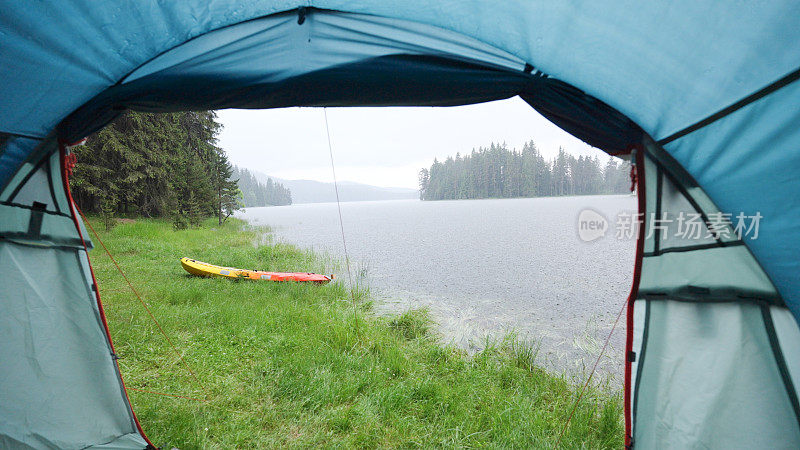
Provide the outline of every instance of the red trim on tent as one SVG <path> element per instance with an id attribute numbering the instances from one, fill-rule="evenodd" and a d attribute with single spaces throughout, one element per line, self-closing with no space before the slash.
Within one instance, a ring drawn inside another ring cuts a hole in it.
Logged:
<path id="1" fill-rule="evenodd" d="M 627 449 L 632 443 L 631 388 L 631 382 L 632 362 L 629 357 L 633 350 L 633 316 L 635 299 L 638 295 L 638 290 L 640 281 L 644 248 L 645 228 L 643 220 L 639 226 L 632 286 L 627 302 L 628 306 L 626 325 L 625 365 L 624 382 L 624 406 L 625 428 L 625 445 Z M 637 188 L 638 208 L 641 218 L 646 212 L 644 155 L 643 146 L 639 145 L 635 156 L 637 160 L 635 168 L 635 184 Z"/>
<path id="2" fill-rule="evenodd" d="M 76 209 L 69 185 L 68 177 L 71 170 L 70 162 L 74 166 L 74 158 L 67 159 L 65 143 L 59 142 L 59 152 L 63 186 L 69 203 L 70 214 L 79 236 L 85 251 L 93 283 L 95 287 L 94 291 L 98 308 L 107 339 L 112 352 L 115 353 L 103 306 L 101 300 L 98 286 L 88 253 L 88 249 L 79 224 L 75 210 Z M 114 360 L 122 387 L 122 391 L 126 398 L 131 413 L 138 431 L 150 447 L 155 448 L 145 434 L 132 407 L 117 360 Z"/>

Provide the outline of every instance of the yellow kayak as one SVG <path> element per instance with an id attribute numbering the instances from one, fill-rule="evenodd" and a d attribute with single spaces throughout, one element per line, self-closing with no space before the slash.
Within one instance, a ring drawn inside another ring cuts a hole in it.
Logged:
<path id="1" fill-rule="evenodd" d="M 280 282 L 290 281 L 301 282 L 310 282 L 322 284 L 328 283 L 335 278 L 334 275 L 329 276 L 311 273 L 294 273 L 272 272 L 254 270 L 250 270 L 219 266 L 184 257 L 180 261 L 182 266 L 188 273 L 199 276 L 210 277 L 215 276 L 228 278 L 241 279 L 262 280 Z"/>

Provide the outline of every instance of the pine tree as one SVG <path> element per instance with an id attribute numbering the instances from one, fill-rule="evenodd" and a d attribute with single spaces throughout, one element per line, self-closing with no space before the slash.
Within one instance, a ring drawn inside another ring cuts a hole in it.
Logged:
<path id="1" fill-rule="evenodd" d="M 616 158 L 611 158 L 604 169 L 598 157 L 580 156 L 576 158 L 561 147 L 557 156 L 551 161 L 545 161 L 532 140 L 524 144 L 522 150 L 509 149 L 506 144 L 492 144 L 487 148 L 480 147 L 465 155 L 457 153 L 455 158 L 447 157 L 443 163 L 435 159 L 430 169 L 422 169 L 419 173 L 420 199 L 426 200 L 481 198 L 503 198 L 572 195 L 588 195 L 604 193 L 627 193 L 627 175 L 630 165 L 623 161 L 618 166 Z"/>
<path id="2" fill-rule="evenodd" d="M 201 217 L 220 214 L 220 183 L 217 176 L 220 159 L 228 160 L 216 145 L 218 132 L 221 128 L 213 111 L 167 113 L 161 114 L 140 113 L 128 111 L 111 124 L 89 138 L 87 145 L 76 150 L 78 162 L 70 181 L 74 196 L 82 210 L 111 217 L 115 214 L 135 214 L 151 217 L 172 216 L 177 228 L 198 224 Z M 228 194 L 236 189 L 234 185 L 226 185 L 223 190 Z"/>
<path id="3" fill-rule="evenodd" d="M 185 201 L 184 206 L 183 213 L 187 219 L 190 226 L 196 227 L 200 225 L 201 215 L 201 210 L 200 203 L 196 197 L 193 192 L 190 192 L 188 197 Z"/>
<path id="4" fill-rule="evenodd" d="M 232 178 L 237 178 L 239 188 L 241 191 L 241 201 L 245 207 L 278 206 L 292 204 L 291 192 L 284 185 L 269 178 L 266 184 L 260 182 L 251 172 L 246 169 L 233 166 L 233 173 Z"/>
<path id="5" fill-rule="evenodd" d="M 430 177 L 429 171 L 426 167 L 420 170 L 418 178 L 419 180 L 419 194 L 420 200 L 426 200 L 426 194 L 428 189 L 428 185 Z"/>
<path id="6" fill-rule="evenodd" d="M 113 224 L 113 215 L 117 207 L 117 199 L 115 194 L 109 192 L 105 194 L 102 198 L 100 202 L 100 209 L 101 215 L 104 225 L 106 231 L 108 231 L 112 228 Z"/>
<path id="7" fill-rule="evenodd" d="M 234 170 L 227 157 L 221 149 L 218 149 L 213 156 L 211 167 L 212 172 L 211 177 L 212 183 L 216 194 L 215 201 L 215 209 L 219 226 L 239 208 L 239 204 L 238 200 L 240 193 L 238 186 L 238 179 L 232 179 Z"/>

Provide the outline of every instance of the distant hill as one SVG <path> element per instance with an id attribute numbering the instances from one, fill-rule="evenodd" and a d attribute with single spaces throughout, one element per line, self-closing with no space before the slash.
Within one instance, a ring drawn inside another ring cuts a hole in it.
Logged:
<path id="1" fill-rule="evenodd" d="M 333 183 L 328 183 L 311 180 L 290 180 L 275 178 L 259 172 L 253 172 L 258 180 L 265 184 L 270 177 L 275 182 L 280 183 L 291 191 L 291 198 L 293 204 L 306 203 L 336 202 L 336 195 Z M 345 181 L 338 183 L 340 200 L 344 202 L 359 201 L 370 201 L 412 199 L 420 198 L 417 189 L 403 188 L 387 188 Z"/>

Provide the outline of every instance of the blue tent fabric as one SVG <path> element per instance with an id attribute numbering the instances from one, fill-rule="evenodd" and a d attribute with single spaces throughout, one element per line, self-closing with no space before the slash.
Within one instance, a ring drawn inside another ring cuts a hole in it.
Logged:
<path id="1" fill-rule="evenodd" d="M 741 109 L 736 112 L 667 145 L 666 149 L 691 173 L 724 213 L 736 215 L 742 212 L 749 216 L 762 214 L 757 239 L 745 241 L 777 288 L 795 317 L 800 317 L 800 259 L 800 199 L 797 195 L 800 165 L 800 132 L 800 82 L 795 82 Z"/>
<path id="2" fill-rule="evenodd" d="M 0 0 L 0 193 L 0 197 L 43 157 L 54 158 L 54 135 L 69 142 L 97 130 L 126 108 L 153 111 L 180 109 L 259 108 L 289 106 L 408 105 L 456 105 L 520 96 L 561 128 L 612 154 L 624 153 L 639 141 L 662 140 L 664 150 L 687 172 L 722 213 L 761 215 L 758 238 L 743 240 L 796 320 L 800 317 L 800 176 L 800 83 L 795 75 L 800 67 L 800 3 L 795 0 L 736 2 L 678 0 L 671 2 L 606 1 L 458 0 L 430 2 L 418 0 L 187 0 L 173 3 L 150 0 L 91 1 L 77 0 L 27 2 Z M 8 229 L 23 227 L 33 210 L 3 203 Z M 704 340 L 708 337 L 687 306 L 654 306 L 665 314 L 680 312 Z M 797 331 L 783 326 L 782 338 L 756 330 L 761 341 L 798 351 L 787 336 Z M 740 326 L 762 327 L 759 310 L 742 311 Z M 694 348 L 691 339 L 662 354 L 679 356 Z M 0 240 L 1 251 L 28 256 L 24 251 Z M 790 315 L 780 303 L 763 317 Z M 131 423 L 110 434 L 129 432 L 141 443 Z M 800 373 L 791 352 L 787 372 Z M 54 251 L 47 263 L 55 266 L 62 254 Z M 655 390 L 651 406 L 657 412 L 660 391 Z M 57 229 L 67 216 L 48 219 Z M 753 344 L 746 333 L 739 334 L 744 346 Z M 699 305 L 718 315 L 724 309 Z M 68 302 L 73 291 L 65 291 L 62 301 Z"/>
<path id="3" fill-rule="evenodd" d="M 57 89 L 59 96 L 48 99 L 48 112 L 27 107 L 13 112 L 3 111 L 5 127 L 21 135 L 42 136 L 67 114 L 150 59 L 194 37 L 225 26 L 304 6 L 410 20 L 461 33 L 507 52 L 611 105 L 638 123 L 658 140 L 744 97 L 797 68 L 800 49 L 795 18 L 800 14 L 800 5 L 793 1 L 749 2 L 722 5 L 714 2 L 681 1 L 643 5 L 639 2 L 533 2 L 525 0 L 498 2 L 483 0 L 429 2 L 401 1 L 187 1 L 166 5 L 153 1 L 124 1 L 105 4 L 83 1 L 25 3 L 5 0 L 0 25 L 8 37 L 1 43 L 4 60 L 16 63 L 0 68 L 5 81 L 2 98 L 19 107 L 36 103 L 27 94 L 35 91 L 39 102 Z M 59 68 L 55 73 L 42 70 L 48 67 Z"/>
<path id="4" fill-rule="evenodd" d="M 2 153 L 0 153 L 0 191 L 4 187 L 6 183 L 17 171 L 30 154 L 40 142 L 40 140 L 31 138 L 13 136 L 9 136 L 4 142 L 0 143 L 0 149 L 2 149 Z"/>
<path id="5" fill-rule="evenodd" d="M 656 140 L 664 138 L 763 88 L 800 66 L 800 36 L 795 18 L 800 16 L 800 4 L 792 1 L 748 2 L 732 4 L 686 1 L 642 5 L 638 2 L 608 5 L 603 2 L 549 2 L 511 1 L 501 4 L 482 0 L 434 2 L 392 1 L 280 1 L 212 2 L 188 1 L 166 5 L 155 2 L 132 1 L 103 4 L 78 1 L 24 3 L 4 2 L 0 25 L 4 38 L 0 43 L 0 99 L 0 132 L 44 138 L 62 119 L 161 54 L 210 31 L 301 7 L 310 7 L 412 21 L 464 35 L 507 54 L 598 99 L 631 119 Z M 800 261 L 771 253 L 773 239 L 762 234 L 763 241 L 748 242 L 797 317 L 800 312 Z M 726 211 L 737 212 L 746 204 L 732 204 L 727 195 L 726 180 L 700 173 L 699 168 L 710 163 L 714 153 L 695 148 L 688 170 Z M 800 209 L 783 208 L 765 219 L 766 232 L 780 234 L 784 249 L 800 248 L 800 236 L 790 227 L 770 227 L 800 222 Z M 736 181 L 743 198 L 756 198 L 759 191 L 776 198 L 791 196 L 799 188 L 797 180 L 763 185 L 764 177 L 749 177 Z M 744 171 L 752 155 L 763 150 L 751 147 L 724 154 L 741 162 Z M 749 127 L 741 133 L 750 141 L 770 145 L 761 128 Z M 773 162 L 788 174 L 798 171 L 797 162 L 784 154 Z M 784 140 L 790 145 L 800 140 L 800 132 L 787 131 Z M 768 95 L 766 103 L 787 95 L 784 89 Z M 1 161 L 0 173 L 11 171 L 11 162 Z M 678 158 L 682 164 L 688 162 L 685 149 Z"/>
<path id="6" fill-rule="evenodd" d="M 268 108 L 291 106 L 411 105 L 448 106 L 500 99 L 519 94 L 532 106 L 563 128 L 592 145 L 614 153 L 623 153 L 630 144 L 641 140 L 641 131 L 635 123 L 603 102 L 570 85 L 542 73 L 518 58 L 462 36 L 410 22 L 305 8 L 250 21 L 204 34 L 153 59 L 67 117 L 59 127 L 59 134 L 65 141 L 74 141 L 96 130 L 123 109 L 162 111 L 185 109 Z M 349 43 L 344 49 L 330 50 L 331 38 Z M 310 31 L 300 25 L 313 13 L 313 24 Z"/>
<path id="7" fill-rule="evenodd" d="M 800 66 L 800 33 L 795 20 L 800 14 L 800 4 L 792 1 L 746 2 L 733 4 L 687 1 L 656 3 L 553 2 L 509 1 L 502 4 L 482 0 L 433 2 L 395 1 L 189 1 L 164 4 L 152 1 L 136 1 L 103 3 L 74 0 L 59 2 L 3 2 L 0 26 L 4 37 L 0 43 L 0 99 L 0 132 L 44 138 L 63 118 L 153 58 L 197 36 L 227 26 L 303 6 L 409 20 L 459 33 L 508 53 L 610 105 L 635 122 L 657 140 L 679 131 L 769 84 Z M 763 260 L 762 243 L 752 242 L 753 247 L 795 314 L 800 314 L 800 281 L 796 281 L 800 262 L 771 257 L 772 264 Z M 765 217 L 765 223 L 798 223 L 800 211 L 783 208 L 779 216 Z M 789 229 L 780 232 L 786 248 L 800 248 L 800 236 Z M 787 196 L 798 190 L 797 181 L 775 186 L 774 197 Z M 753 177 L 738 185 L 751 193 L 763 191 L 762 179 Z M 705 181 L 700 181 L 718 204 L 730 203 Z M 798 169 L 783 159 L 779 163 L 787 174 Z M 692 166 L 689 170 L 699 181 L 707 179 Z M 750 126 L 746 132 L 757 139 L 761 131 Z M 695 158 L 710 158 L 711 154 L 697 150 Z M 799 132 L 786 138 L 797 143 Z M 786 95 L 779 91 L 769 97 Z"/>

